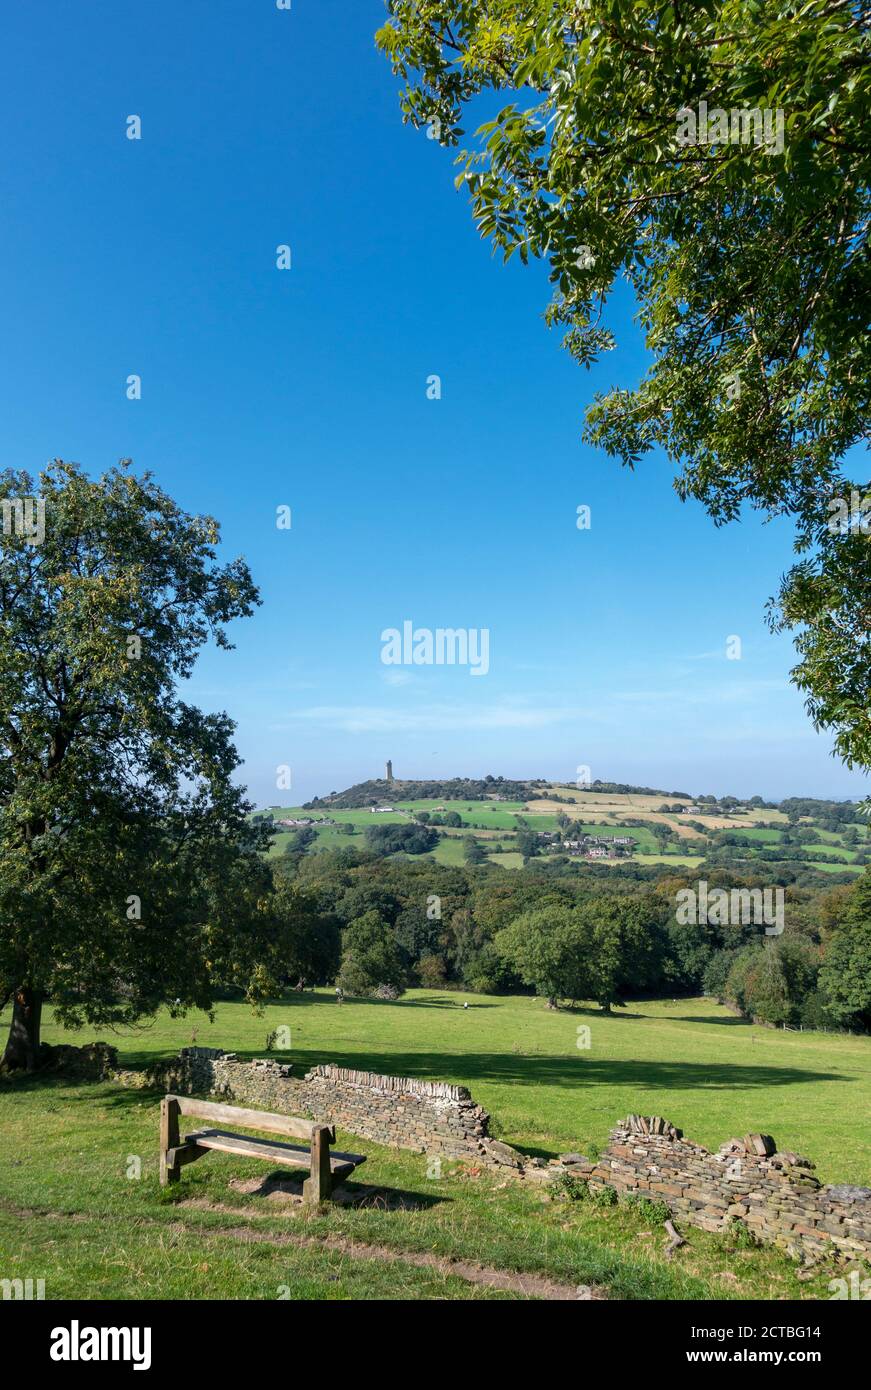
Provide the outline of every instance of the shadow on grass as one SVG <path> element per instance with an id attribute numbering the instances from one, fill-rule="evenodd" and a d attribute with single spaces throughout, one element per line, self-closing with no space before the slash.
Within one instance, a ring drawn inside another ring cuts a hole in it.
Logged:
<path id="1" fill-rule="evenodd" d="M 111 1081 L 94 1081 L 61 1073 L 35 1072 L 18 1074 L 0 1079 L 0 1095 L 30 1095 L 49 1100 L 55 1095 L 64 1102 L 82 1101 L 110 1108 L 121 1108 L 130 1107 L 144 1102 L 157 1104 L 165 1093 L 162 1089 L 125 1087 Z"/>
<path id="2" fill-rule="evenodd" d="M 538 1086 L 543 1085 L 572 1088 L 599 1085 L 624 1085 L 653 1090 L 678 1089 L 723 1090 L 795 1085 L 819 1081 L 849 1081 L 857 1079 L 841 1072 L 784 1066 L 780 1067 L 723 1062 L 661 1061 L 598 1058 L 585 1051 L 565 1057 L 498 1053 L 478 1053 L 451 1051 L 403 1053 L 371 1050 L 345 1051 L 332 1049 L 308 1053 L 298 1050 L 293 1056 L 294 1074 L 301 1079 L 308 1070 L 319 1063 L 350 1069 L 419 1079 L 448 1081 L 474 1088 L 476 1081 Z"/>
<path id="3" fill-rule="evenodd" d="M 661 1016 L 672 1021 L 684 1022 L 696 1024 L 710 1024 L 754 1028 L 763 1032 L 774 1032 L 780 1030 L 768 1029 L 760 1024 L 754 1024 L 751 1020 L 735 1015 L 724 1016 L 708 1015 L 686 1015 L 670 1014 Z"/>
<path id="4" fill-rule="evenodd" d="M 446 1195 L 400 1188 L 383 1184 L 367 1183 L 357 1180 L 336 1186 L 326 1206 L 374 1209 L 430 1209 L 452 1203 L 455 1199 Z M 289 1175 L 285 1169 L 266 1173 L 257 1185 L 244 1193 L 254 1208 L 262 1201 L 268 1210 L 274 1194 L 286 1194 L 299 1199 L 303 1196 L 303 1183 L 307 1174 Z M 275 1204 L 275 1209 L 280 1212 L 281 1204 Z"/>
<path id="5" fill-rule="evenodd" d="M 559 1056 L 444 1051 L 403 1053 L 395 1051 L 319 1049 L 316 1053 L 298 1050 L 293 1054 L 273 1054 L 274 1060 L 293 1063 L 293 1076 L 301 1081 L 308 1070 L 319 1064 L 332 1064 L 342 1068 L 428 1080 L 440 1080 L 473 1087 L 477 1081 L 530 1086 L 546 1086 L 577 1089 L 597 1085 L 621 1085 L 643 1090 L 744 1090 L 765 1087 L 779 1087 L 825 1081 L 853 1081 L 857 1078 L 841 1072 L 795 1067 L 684 1060 L 643 1060 L 598 1058 L 588 1052 Z M 140 1089 L 117 1086 L 110 1082 L 88 1083 L 78 1078 L 49 1073 L 35 1073 L 0 1081 L 0 1090 L 18 1094 L 63 1092 L 64 1098 L 96 1100 L 105 1106 L 126 1107 L 152 1101 L 163 1093 L 161 1088 Z M 256 1051 L 238 1053 L 240 1059 L 262 1055 Z M 154 1062 L 153 1055 L 142 1061 Z M 80 1090 L 79 1097 L 68 1094 Z"/>
<path id="6" fill-rule="evenodd" d="M 350 996 L 346 995 L 344 1005 L 336 1004 L 333 995 L 328 992 L 309 992 L 293 993 L 280 999 L 268 1001 L 267 1007 L 291 1006 L 295 1008 L 314 1005 L 332 1004 L 336 1012 L 356 1006 L 412 1009 L 423 1010 L 435 1008 L 462 1010 L 467 1003 L 468 1009 L 484 1010 L 500 1007 L 499 1003 L 486 1003 L 479 1000 L 466 1003 L 473 990 L 466 994 L 459 990 L 439 996 L 422 999 L 416 999 L 403 996 L 395 1000 Z"/>

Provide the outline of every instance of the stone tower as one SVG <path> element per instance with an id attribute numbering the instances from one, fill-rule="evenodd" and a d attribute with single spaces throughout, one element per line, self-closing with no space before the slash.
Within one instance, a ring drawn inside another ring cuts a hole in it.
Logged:
<path id="1" fill-rule="evenodd" d="M 393 778 L 392 761 L 388 760 L 386 766 L 386 779 L 388 783 L 393 783 Z"/>

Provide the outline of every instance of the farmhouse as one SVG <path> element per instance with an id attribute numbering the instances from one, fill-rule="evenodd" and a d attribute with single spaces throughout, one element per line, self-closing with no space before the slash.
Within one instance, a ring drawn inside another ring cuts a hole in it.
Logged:
<path id="1" fill-rule="evenodd" d="M 607 837 L 587 835 L 579 839 L 563 840 L 563 847 L 572 854 L 583 855 L 588 858 L 616 858 L 631 850 L 636 842 L 632 837 Z"/>

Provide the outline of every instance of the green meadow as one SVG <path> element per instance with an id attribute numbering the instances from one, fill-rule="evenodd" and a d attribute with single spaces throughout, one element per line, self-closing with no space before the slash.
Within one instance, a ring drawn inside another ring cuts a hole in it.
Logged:
<path id="1" fill-rule="evenodd" d="M 623 1205 L 605 1209 L 462 1164 L 447 1163 L 434 1174 L 423 1155 L 392 1151 L 340 1132 L 339 1145 L 368 1155 L 345 1201 L 307 1213 L 291 1198 L 273 1199 L 255 1188 L 269 1172 L 264 1164 L 217 1154 L 185 1170 L 180 1184 L 163 1192 L 157 1184 L 158 1095 L 109 1084 L 71 1084 L 61 1078 L 18 1076 L 0 1083 L 0 1117 L 6 1148 L 0 1171 L 0 1251 L 4 1277 L 46 1278 L 46 1298 L 477 1299 L 570 1296 L 578 1285 L 593 1285 L 610 1299 L 825 1298 L 831 1270 L 799 1281 L 796 1266 L 775 1251 L 744 1248 L 731 1237 L 687 1229 L 688 1244 L 667 1261 L 660 1215 Z M 302 1072 L 317 1062 L 465 1083 L 491 1114 L 492 1133 L 544 1159 L 570 1148 L 594 1155 L 607 1143 L 609 1127 L 630 1111 L 665 1114 L 692 1138 L 713 1147 L 734 1134 L 762 1130 L 815 1159 L 821 1179 L 867 1183 L 871 1130 L 871 1040 L 852 1036 L 776 1032 L 745 1024 L 706 999 L 643 1001 L 606 1017 L 593 1007 L 550 1013 L 539 999 L 418 990 L 393 1003 L 348 1002 L 339 1008 L 326 990 L 275 1002 L 258 1015 L 241 1003 L 220 1003 L 212 1021 L 202 1014 L 175 1021 L 162 1013 L 150 1027 L 104 1035 L 118 1047 L 123 1065 L 140 1066 L 192 1042 L 235 1050 L 243 1057 L 263 1056 L 267 1032 L 283 1024 L 291 1029 L 291 1048 L 275 1054 Z M 94 1034 L 67 1034 L 48 1015 L 45 1040 L 82 1042 Z M 562 1295 L 522 1282 L 533 1275 L 554 1281 Z M 26 1215 L 28 1239 L 19 1236 Z"/>
<path id="2" fill-rule="evenodd" d="M 465 1084 L 492 1115 L 494 1133 L 510 1142 L 552 1156 L 568 1147 L 603 1147 L 610 1127 L 631 1110 L 665 1115 L 691 1138 L 714 1148 L 737 1133 L 772 1132 L 781 1146 L 814 1158 L 822 1179 L 867 1184 L 871 1179 L 871 1038 L 841 1034 L 779 1031 L 750 1024 L 704 998 L 637 1002 L 604 1016 L 595 1006 L 551 1013 L 537 997 L 476 996 L 465 992 L 411 990 L 395 1003 L 350 1001 L 338 1008 L 329 990 L 291 996 L 257 1016 L 244 1004 L 219 1003 L 213 1023 L 202 1013 L 175 1022 L 163 1014 L 152 1027 L 118 1036 L 121 1060 L 136 1067 L 189 1043 L 222 1047 L 250 1056 L 263 1055 L 267 1033 L 281 1024 L 291 1028 L 292 1048 L 286 1057 L 301 1071 L 318 1062 Z M 49 1019 L 43 1034 L 47 1042 L 82 1040 L 60 1032 Z M 579 1024 L 591 1028 L 591 1047 L 586 1051 L 577 1047 Z"/>

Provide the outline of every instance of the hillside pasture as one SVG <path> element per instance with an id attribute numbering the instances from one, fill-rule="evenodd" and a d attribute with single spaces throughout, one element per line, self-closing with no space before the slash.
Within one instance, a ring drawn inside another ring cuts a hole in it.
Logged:
<path id="1" fill-rule="evenodd" d="M 222 1153 L 184 1170 L 180 1184 L 163 1192 L 157 1185 L 158 1093 L 49 1077 L 20 1076 L 0 1081 L 0 1132 L 13 1161 L 0 1165 L 0 1236 L 7 1278 L 44 1277 L 47 1298 L 155 1299 L 434 1300 L 574 1298 L 579 1285 L 592 1285 L 610 1299 L 820 1299 L 828 1297 L 828 1269 L 806 1276 L 781 1253 L 738 1245 L 731 1237 L 686 1228 L 687 1243 L 669 1260 L 661 1220 L 642 1210 L 566 1199 L 463 1162 L 432 1166 L 426 1155 L 389 1149 L 340 1131 L 339 1146 L 368 1156 L 340 1202 L 305 1212 L 291 1195 L 270 1191 L 264 1164 Z M 218 1003 L 213 1021 L 198 1012 L 174 1021 L 162 1012 L 150 1027 L 108 1034 L 125 1066 L 143 1066 L 192 1042 L 235 1050 L 243 1059 L 264 1055 L 266 1033 L 287 1025 L 292 1047 L 272 1054 L 302 1074 L 316 1062 L 465 1084 L 490 1112 L 492 1133 L 543 1159 L 568 1150 L 598 1154 L 612 1125 L 628 1112 L 661 1113 L 712 1149 L 731 1136 L 761 1130 L 816 1160 L 822 1180 L 868 1183 L 871 1142 L 871 1039 L 837 1035 L 783 1033 L 754 1027 L 704 999 L 637 1001 L 609 1016 L 586 1006 L 552 1013 L 541 999 L 416 990 L 392 1004 L 349 1000 L 340 1009 L 326 990 L 277 1000 L 257 1016 L 242 1003 Z M 82 1043 L 95 1035 L 65 1032 L 47 1011 L 46 1041 Z M 580 1026 L 590 1029 L 590 1048 L 577 1048 Z"/>

